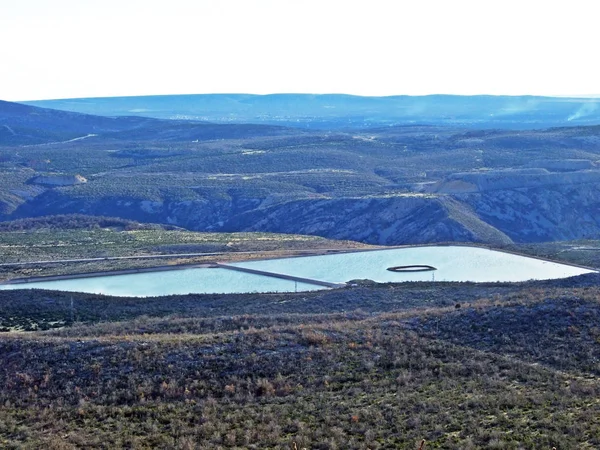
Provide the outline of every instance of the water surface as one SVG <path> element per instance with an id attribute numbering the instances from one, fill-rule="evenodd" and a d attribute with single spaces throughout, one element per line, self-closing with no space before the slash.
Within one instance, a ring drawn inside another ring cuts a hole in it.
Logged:
<path id="1" fill-rule="evenodd" d="M 179 295 L 193 293 L 205 293 L 209 294 L 220 293 L 277 292 L 287 292 L 317 290 L 324 287 L 292 281 L 217 268 L 195 268 L 193 269 L 177 270 L 106 276 L 38 282 L 24 284 L 0 285 L 0 289 L 44 289 L 77 292 L 82 292 L 121 296 L 148 296 Z"/>
<path id="2" fill-rule="evenodd" d="M 593 272 L 586 269 L 482 248 L 462 246 L 429 246 L 406 248 L 291 258 L 244 262 L 230 265 L 274 272 L 336 283 L 357 279 L 368 279 L 380 282 L 431 281 L 514 282 L 563 278 Z M 386 268 L 403 265 L 430 265 L 439 269 L 432 272 L 390 272 Z"/>
<path id="3" fill-rule="evenodd" d="M 229 265 L 334 283 L 342 283 L 355 279 L 368 279 L 380 282 L 432 281 L 514 282 L 563 278 L 593 272 L 586 269 L 482 248 L 455 246 L 431 246 L 301 257 L 234 263 Z M 94 293 L 118 296 L 156 296 L 200 293 L 294 292 L 325 289 L 321 286 L 219 268 L 195 268 L 190 269 L 38 282 L 25 284 L 0 285 L 0 289 L 29 289 L 33 288 Z M 438 269 L 432 272 L 390 272 L 386 268 L 403 265 L 431 265 Z"/>

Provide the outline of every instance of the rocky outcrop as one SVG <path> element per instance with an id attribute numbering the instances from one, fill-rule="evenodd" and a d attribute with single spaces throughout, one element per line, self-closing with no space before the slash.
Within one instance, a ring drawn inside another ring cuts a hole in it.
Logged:
<path id="1" fill-rule="evenodd" d="M 435 193 L 441 197 L 451 198 L 455 201 L 458 209 L 467 205 L 470 209 L 469 217 L 475 217 L 518 242 L 534 242 L 588 238 L 598 238 L 600 234 L 600 170 L 595 169 L 595 165 L 587 160 L 575 160 L 553 161 L 532 161 L 533 166 L 546 165 L 547 168 L 536 167 L 521 169 L 493 170 L 452 174 L 442 181 L 421 186 L 422 191 Z M 594 167 L 590 170 L 574 170 L 582 167 Z M 552 173 L 549 168 L 560 171 Z"/>
<path id="2" fill-rule="evenodd" d="M 31 180 L 32 183 L 48 187 L 52 187 L 71 186 L 79 184 L 87 183 L 87 179 L 82 176 L 78 174 L 74 175 L 54 174 L 48 175 L 38 176 Z"/>
<path id="3" fill-rule="evenodd" d="M 536 242 L 593 238 L 597 239 L 600 234 L 600 183 L 571 184 L 522 189 L 490 191 L 482 193 L 455 195 L 454 198 L 469 205 L 479 218 L 519 242 Z"/>
<path id="4" fill-rule="evenodd" d="M 511 242 L 509 237 L 480 220 L 465 207 L 450 199 L 441 199 L 434 196 L 422 195 L 408 195 L 402 196 L 312 200 L 308 199 L 290 202 L 272 207 L 259 209 L 231 218 L 224 226 L 224 230 L 263 231 L 317 235 L 335 239 L 351 239 L 373 244 L 410 244 L 448 241 L 483 242 L 502 244 Z"/>
<path id="5" fill-rule="evenodd" d="M 12 218 L 59 214 L 80 213 L 124 218 L 143 222 L 166 223 L 200 231 L 266 231 L 315 235 L 338 239 L 350 239 L 376 244 L 401 244 L 449 241 L 482 242 L 502 244 L 512 242 L 508 236 L 477 218 L 469 208 L 450 198 L 419 194 L 369 198 L 305 199 L 276 203 L 268 199 L 237 197 L 226 199 L 202 199 L 190 201 L 153 201 L 109 197 L 94 200 L 70 197 L 67 193 L 55 190 L 49 190 L 22 206 Z"/>
<path id="6" fill-rule="evenodd" d="M 141 222 L 170 224 L 193 230 L 204 231 L 219 230 L 226 221 L 233 216 L 260 206 L 262 199 L 244 198 L 201 198 L 185 201 L 172 201 L 168 199 L 157 201 L 145 200 L 137 198 L 108 196 L 99 198 L 91 198 L 71 195 L 69 190 L 48 189 L 34 199 L 19 206 L 17 210 L 5 219 L 11 219 L 73 213 L 122 218 Z"/>
<path id="7" fill-rule="evenodd" d="M 349 239 L 375 244 L 408 244 L 453 241 L 497 244 L 591 238 L 600 237 L 600 182 L 573 182 L 595 180 L 599 172 L 583 171 L 555 174 L 540 169 L 527 174 L 543 177 L 548 174 L 560 176 L 557 183 L 536 185 L 537 178 L 524 187 L 524 177 L 498 181 L 497 186 L 508 186 L 513 188 L 480 190 L 484 183 L 470 183 L 478 188 L 470 191 L 463 184 L 452 193 L 410 193 L 385 196 L 330 198 L 319 197 L 315 198 L 251 197 L 240 191 L 227 196 L 206 196 L 184 201 L 165 198 L 153 200 L 116 196 L 95 198 L 76 196 L 76 189 L 48 189 L 20 205 L 14 213 L 7 212 L 5 219 L 11 219 L 56 214 L 79 213 L 122 218 L 145 222 L 170 224 L 197 231 L 264 231 L 315 235 L 336 239 Z"/>

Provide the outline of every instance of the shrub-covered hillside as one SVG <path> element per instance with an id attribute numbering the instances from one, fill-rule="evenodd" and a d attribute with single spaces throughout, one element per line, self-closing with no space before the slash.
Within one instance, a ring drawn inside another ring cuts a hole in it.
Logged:
<path id="1" fill-rule="evenodd" d="M 100 296 L 27 291 L 0 292 L 0 316 L 49 328 L 63 325 L 50 331 L 12 332 L 0 334 L 0 444 L 5 448 L 238 448 L 304 448 L 339 449 L 414 448 L 425 438 L 427 448 L 598 448 L 599 443 L 598 322 L 600 313 L 597 275 L 591 275 L 572 281 L 516 285 L 421 284 L 391 285 L 297 294 L 198 296 L 146 299 L 114 299 Z"/>
<path id="2" fill-rule="evenodd" d="M 473 123 L 411 124 L 374 128 L 352 127 L 352 122 L 342 129 L 298 128 L 250 124 L 214 124 L 125 117 L 117 118 L 98 117 L 11 104 L 0 104 L 0 185 L 0 221 L 60 214 L 80 214 L 115 217 L 146 223 L 161 223 L 199 231 L 252 231 L 318 235 L 326 238 L 356 240 L 371 244 L 407 244 L 452 241 L 483 242 L 497 245 L 502 244 L 600 238 L 600 223 L 597 216 L 600 180 L 600 127 L 582 126 L 536 130 L 480 130 Z M 47 130 L 70 132 L 62 137 L 46 137 Z"/>

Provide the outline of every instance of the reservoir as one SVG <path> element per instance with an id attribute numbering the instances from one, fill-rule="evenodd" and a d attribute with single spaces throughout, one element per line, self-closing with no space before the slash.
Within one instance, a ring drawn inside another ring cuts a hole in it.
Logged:
<path id="1" fill-rule="evenodd" d="M 183 295 L 191 293 L 205 293 L 210 294 L 264 292 L 284 292 L 305 291 L 323 289 L 322 286 L 308 284 L 282 279 L 218 268 L 195 268 L 183 270 L 174 270 L 121 275 L 99 276 L 95 277 L 34 282 L 24 284 L 0 285 L 0 289 L 43 289 L 76 292 L 82 292 L 120 296 L 136 296 L 143 297 L 173 295 Z"/>
<path id="2" fill-rule="evenodd" d="M 430 281 L 515 282 L 564 278 L 594 272 L 587 269 L 514 254 L 477 247 L 463 246 L 423 246 L 316 256 L 243 262 L 230 265 L 274 272 L 336 283 L 357 279 L 368 279 L 379 282 Z M 419 272 L 393 272 L 387 268 L 412 265 L 426 265 L 434 267 L 438 270 Z"/>
<path id="3" fill-rule="evenodd" d="M 286 292 L 319 290 L 328 288 L 318 283 L 343 283 L 357 279 L 368 279 L 379 282 L 431 281 L 514 282 L 564 278 L 594 272 L 588 269 L 484 248 L 464 246 L 423 246 L 300 257 L 231 263 L 217 268 L 193 268 L 187 269 L 47 281 L 39 281 L 23 284 L 10 284 L 0 285 L 0 289 L 43 289 L 95 293 L 119 296 L 157 296 L 196 293 L 215 293 Z M 400 267 L 416 268 L 431 267 L 426 271 L 396 270 Z"/>

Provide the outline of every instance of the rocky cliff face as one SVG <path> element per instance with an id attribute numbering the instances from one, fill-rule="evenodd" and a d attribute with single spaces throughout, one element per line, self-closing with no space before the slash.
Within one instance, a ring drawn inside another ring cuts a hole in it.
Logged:
<path id="1" fill-rule="evenodd" d="M 26 217 L 53 214 L 81 213 L 108 216 L 114 216 L 146 222 L 168 223 L 199 231 L 264 231 L 307 234 L 337 239 L 352 239 L 374 244 L 401 244 L 449 241 L 482 242 L 500 244 L 512 242 L 508 236 L 478 218 L 469 207 L 451 198 L 436 195 L 414 194 L 385 197 L 328 199 L 305 199 L 276 203 L 271 199 L 235 197 L 227 200 L 208 199 L 189 201 L 153 201 L 122 198 L 104 198 L 96 200 L 71 198 L 63 192 L 49 190 L 32 201 L 21 206 L 16 217 Z"/>
<path id="2" fill-rule="evenodd" d="M 597 238 L 600 234 L 600 182 L 572 182 L 576 179 L 587 180 L 587 175 L 581 173 L 574 178 L 563 178 L 563 183 L 536 185 L 533 179 L 519 187 L 489 190 L 480 190 L 474 182 L 448 192 L 420 193 L 389 196 L 329 199 L 325 198 L 306 198 L 280 201 L 271 197 L 259 198 L 240 195 L 223 198 L 201 198 L 185 201 L 174 201 L 167 199 L 156 201 L 119 197 L 105 197 L 97 199 L 70 197 L 68 189 L 50 189 L 26 201 L 12 214 L 4 215 L 6 219 L 57 214 L 79 213 L 121 217 L 145 222 L 166 223 L 201 231 L 264 231 L 309 234 L 338 239 L 350 239 L 376 244 L 400 244 L 454 241 L 483 242 L 497 244 L 515 242 L 533 242 L 587 238 Z M 507 184 L 515 179 L 501 181 Z"/>
<path id="3" fill-rule="evenodd" d="M 452 199 L 441 199 L 435 196 L 419 195 L 348 199 L 302 200 L 268 208 L 255 210 L 232 218 L 224 226 L 225 230 L 265 231 L 319 235 L 337 239 L 351 239 L 374 244 L 399 244 L 450 241 L 464 241 L 506 243 L 511 241 L 506 235 L 481 221 L 466 207 L 460 208 Z"/>
<path id="4" fill-rule="evenodd" d="M 479 242 L 497 244 L 588 238 L 600 237 L 600 173 L 597 169 L 554 172 L 541 168 L 529 168 L 520 170 L 499 170 L 452 174 L 442 181 L 421 186 L 421 192 L 375 196 L 331 198 L 320 194 L 292 193 L 250 194 L 242 189 L 229 189 L 213 195 L 207 192 L 197 193 L 196 197 L 185 201 L 164 196 L 157 199 L 114 195 L 95 197 L 78 194 L 77 186 L 50 187 L 29 184 L 27 192 L 14 191 L 16 210 L 7 207 L 0 210 L 4 219 L 72 213 L 120 217 L 144 222 L 165 223 L 200 231 L 263 231 L 317 235 L 329 238 L 357 240 L 374 244 L 407 244 L 452 241 Z M 77 185 L 83 181 L 68 179 Z"/>
<path id="5" fill-rule="evenodd" d="M 190 201 L 171 201 L 167 199 L 159 201 L 125 197 L 112 197 L 93 198 L 71 197 L 68 192 L 57 190 L 48 190 L 34 199 L 21 205 L 9 218 L 17 218 L 32 217 L 56 214 L 68 214 L 79 213 L 83 214 L 124 218 L 144 222 L 173 224 L 193 230 L 199 230 L 204 231 L 218 229 L 226 220 L 239 211 L 244 211 L 258 204 L 261 200 L 245 199 L 234 200 L 202 199 Z"/>
<path id="6" fill-rule="evenodd" d="M 514 240 L 520 242 L 530 242 L 590 238 L 597 238 L 600 234 L 600 171 L 596 169 L 594 164 L 577 161 L 565 161 L 561 164 L 551 161 L 545 165 L 559 171 L 554 172 L 541 168 L 532 168 L 517 170 L 494 170 L 476 173 L 459 173 L 451 175 L 445 180 L 423 187 L 424 191 L 434 192 L 438 195 L 452 198 L 464 205 L 468 205 L 476 216 L 489 225 L 501 231 Z M 587 170 L 572 170 L 584 166 Z"/>
<path id="7" fill-rule="evenodd" d="M 424 194 L 411 194 L 381 197 L 328 199 L 308 198 L 290 201 L 277 202 L 270 198 L 252 198 L 237 196 L 224 199 L 200 199 L 185 201 L 156 201 L 109 197 L 97 199 L 73 198 L 64 191 L 51 189 L 21 205 L 9 218 L 74 213 L 121 217 L 146 222 L 168 223 L 194 230 L 207 231 L 264 231 L 309 234 L 338 239 L 351 239 L 376 244 L 401 244 L 452 241 L 467 241 L 499 244 L 511 242 L 533 242 L 597 237 L 600 233 L 600 183 L 565 183 L 560 184 L 479 191 Z"/>
<path id="8" fill-rule="evenodd" d="M 510 190 L 502 190 L 473 194 L 460 194 L 454 196 L 459 200 L 469 205 L 482 220 L 519 242 L 539 242 L 544 241 L 595 238 L 600 235 L 600 183 L 556 185 L 534 188 L 522 188 Z"/>

